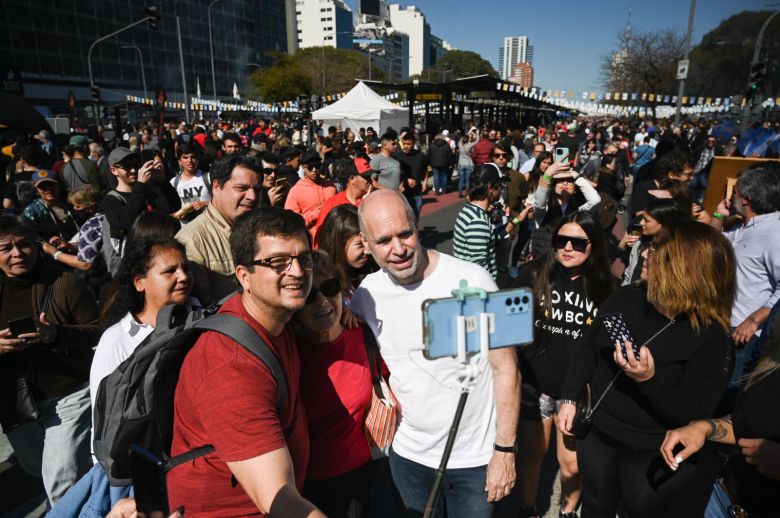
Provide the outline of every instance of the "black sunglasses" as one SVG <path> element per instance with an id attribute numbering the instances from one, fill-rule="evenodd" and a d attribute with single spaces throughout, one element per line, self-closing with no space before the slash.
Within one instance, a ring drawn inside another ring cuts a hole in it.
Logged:
<path id="1" fill-rule="evenodd" d="M 341 291 L 341 285 L 339 280 L 332 277 L 331 279 L 325 280 L 320 283 L 319 287 L 312 286 L 311 290 L 306 300 L 306 304 L 310 304 L 316 301 L 317 294 L 321 292 L 323 296 L 327 298 L 338 295 Z"/>
<path id="2" fill-rule="evenodd" d="M 557 250 L 565 248 L 567 243 L 571 243 L 573 250 L 580 252 L 585 252 L 590 241 L 586 238 L 568 236 L 559 234 L 553 237 L 552 242 L 553 247 Z"/>
<path id="3" fill-rule="evenodd" d="M 495 153 L 494 152 L 493 157 L 498 158 L 505 158 L 509 155 L 506 153 Z"/>
<path id="4" fill-rule="evenodd" d="M 140 169 L 142 165 L 142 163 L 133 161 L 133 162 L 122 163 L 122 162 L 115 164 L 115 167 L 118 167 L 126 171 L 135 170 L 137 170 L 136 171 Z"/>

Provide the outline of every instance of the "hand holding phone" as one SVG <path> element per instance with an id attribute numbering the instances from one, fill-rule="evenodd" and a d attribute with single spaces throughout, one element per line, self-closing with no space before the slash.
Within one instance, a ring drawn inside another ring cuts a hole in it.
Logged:
<path id="1" fill-rule="evenodd" d="M 616 342 L 620 344 L 621 353 L 625 361 L 628 362 L 628 355 L 626 347 L 626 340 L 630 343 L 635 358 L 638 362 L 640 359 L 640 347 L 631 335 L 622 313 L 614 313 L 601 317 L 610 340 L 610 345 L 614 346 Z"/>

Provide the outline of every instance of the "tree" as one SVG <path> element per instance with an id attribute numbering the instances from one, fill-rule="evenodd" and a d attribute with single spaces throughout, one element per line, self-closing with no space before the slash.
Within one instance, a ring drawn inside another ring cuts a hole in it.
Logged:
<path id="1" fill-rule="evenodd" d="M 472 51 L 450 50 L 432 67 L 424 69 L 419 78 L 421 80 L 433 82 L 441 82 L 445 76 L 444 72 L 446 71 L 446 77 L 450 80 L 461 77 L 465 77 L 488 74 L 494 77 L 498 77 L 498 73 L 493 69 L 492 65 L 478 54 Z"/>
<path id="2" fill-rule="evenodd" d="M 693 48 L 690 54 L 691 61 L 688 81 L 686 85 L 686 92 L 696 96 L 721 97 L 744 93 L 757 34 L 762 25 L 770 15 L 771 11 L 744 11 L 721 22 L 719 26 L 703 36 L 701 42 Z M 766 63 L 766 73 L 758 93 L 772 97 L 780 96 L 780 18 L 775 18 L 767 28 L 762 41 L 761 59 Z"/>
<path id="3" fill-rule="evenodd" d="M 269 54 L 275 61 L 271 67 L 255 71 L 249 78 L 250 85 L 254 88 L 248 91 L 250 95 L 256 95 L 266 102 L 290 100 L 302 95 L 321 94 L 331 94 L 346 91 L 353 87 L 356 79 L 368 77 L 368 59 L 363 53 L 353 50 L 328 47 L 312 47 L 300 50 L 294 57 L 279 52 Z M 384 79 L 384 72 L 378 67 L 373 67 L 372 76 L 380 80 Z"/>
<path id="4" fill-rule="evenodd" d="M 621 33 L 618 37 L 618 49 L 610 54 L 602 57 L 601 73 L 604 86 L 610 92 L 630 92 L 654 94 L 668 94 L 676 90 L 676 75 L 677 61 L 683 57 L 685 36 L 671 29 L 636 34 Z M 658 101 L 654 101 L 648 104 L 654 109 Z"/>

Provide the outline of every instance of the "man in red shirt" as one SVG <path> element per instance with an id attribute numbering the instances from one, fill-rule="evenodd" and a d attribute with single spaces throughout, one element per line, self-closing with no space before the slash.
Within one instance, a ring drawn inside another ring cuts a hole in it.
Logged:
<path id="1" fill-rule="evenodd" d="M 479 141 L 474 146 L 471 151 L 471 154 L 475 169 L 476 170 L 483 164 L 491 161 L 491 156 L 494 143 L 489 138 L 489 133 L 487 130 L 483 130 L 480 135 L 481 137 Z"/>
<path id="2" fill-rule="evenodd" d="M 287 324 L 291 316 L 304 305 L 311 288 L 313 268 L 316 262 L 303 220 L 299 215 L 277 207 L 263 207 L 244 214 L 236 220 L 231 237 L 231 247 L 240 292 L 225 303 L 219 312 L 239 316 L 264 338 L 282 365 L 289 393 L 286 408 L 277 411 L 277 382 L 265 364 L 239 344 L 219 333 L 207 332 L 200 337 L 183 363 L 175 396 L 172 454 L 177 455 L 202 445 L 214 445 L 214 452 L 170 470 L 167 478 L 170 508 L 183 506 L 188 516 L 226 516 L 267 515 L 283 510 L 285 516 L 323 518 L 324 514 L 300 495 L 309 456 L 309 444 L 304 411 L 299 392 L 301 366 L 293 334 Z"/>
<path id="3" fill-rule="evenodd" d="M 378 171 L 373 170 L 366 159 L 358 157 L 353 160 L 353 163 L 345 166 L 340 173 L 339 181 L 344 185 L 344 190 L 327 200 L 323 205 L 321 209 L 316 223 L 311 232 L 316 239 L 317 231 L 323 223 L 328 213 L 335 207 L 341 205 L 348 204 L 359 206 L 362 200 L 372 189 L 372 178 L 376 175 L 378 175 Z"/>

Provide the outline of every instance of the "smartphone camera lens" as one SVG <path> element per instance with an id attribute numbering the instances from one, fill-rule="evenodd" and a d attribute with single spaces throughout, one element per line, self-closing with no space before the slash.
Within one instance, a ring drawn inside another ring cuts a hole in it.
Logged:
<path id="1" fill-rule="evenodd" d="M 523 296 L 522 299 L 523 304 L 527 304 L 529 301 L 529 297 L 527 296 Z"/>
<path id="2" fill-rule="evenodd" d="M 515 297 L 514 299 L 514 303 L 515 305 L 519 305 L 520 303 L 520 297 Z"/>
<path id="3" fill-rule="evenodd" d="M 512 304 L 512 300 L 511 298 L 507 298 L 505 301 L 506 306 L 511 306 Z"/>

